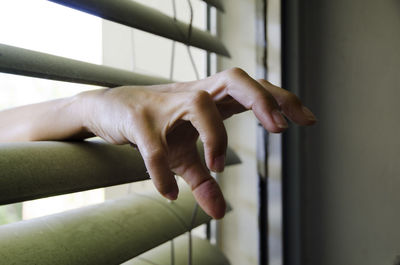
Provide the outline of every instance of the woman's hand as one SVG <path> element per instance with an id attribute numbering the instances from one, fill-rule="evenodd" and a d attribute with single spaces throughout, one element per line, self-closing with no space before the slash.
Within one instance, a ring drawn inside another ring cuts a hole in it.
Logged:
<path id="1" fill-rule="evenodd" d="M 223 218 L 225 211 L 225 202 L 219 186 L 209 174 L 209 170 L 219 172 L 223 170 L 227 145 L 227 136 L 222 120 L 235 114 L 251 109 L 263 126 L 270 132 L 279 133 L 286 129 L 288 125 L 283 115 L 301 125 L 312 125 L 316 120 L 314 116 L 300 101 L 294 94 L 273 85 L 264 80 L 254 80 L 241 69 L 234 68 L 199 81 L 145 87 L 135 86 L 128 86 L 84 92 L 74 97 L 55 100 L 16 108 L 0 112 L 0 141 L 27 141 L 81 139 L 97 135 L 111 143 L 118 144 L 133 143 L 139 148 L 151 178 L 161 194 L 172 200 L 178 196 L 178 188 L 173 174 L 181 175 L 191 187 L 194 195 L 200 206 L 210 215 L 215 218 Z M 204 144 L 206 165 L 202 163 L 195 145 L 198 136 Z"/>
<path id="2" fill-rule="evenodd" d="M 224 168 L 227 143 L 227 134 L 222 121 L 234 114 L 251 109 L 265 128 L 271 132 L 282 132 L 288 125 L 282 114 L 300 125 L 312 125 L 316 120 L 313 114 L 291 93 L 262 80 L 257 81 L 249 77 L 244 71 L 235 68 L 196 82 L 182 83 L 145 87 L 129 86 L 86 92 L 78 96 L 83 107 L 82 124 L 87 131 L 101 137 L 110 143 L 119 144 L 131 143 L 137 145 L 144 160 L 150 176 L 159 192 L 167 198 L 173 200 L 178 197 L 178 189 L 174 175 L 180 175 L 191 186 L 194 196 L 204 210 L 214 218 L 222 218 L 225 212 L 225 202 L 219 186 L 210 175 L 209 171 L 221 172 Z M 199 135 L 204 144 L 206 165 L 202 163 L 196 148 L 196 141 Z"/>

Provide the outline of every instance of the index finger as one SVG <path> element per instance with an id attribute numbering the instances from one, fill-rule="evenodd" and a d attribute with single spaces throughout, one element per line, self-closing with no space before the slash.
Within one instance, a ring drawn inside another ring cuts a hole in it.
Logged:
<path id="1" fill-rule="evenodd" d="M 275 86 L 265 81 L 255 80 L 249 76 L 246 72 L 239 68 L 233 68 L 212 76 L 197 83 L 191 83 L 189 87 L 195 90 L 204 89 L 210 93 L 215 101 L 219 101 L 229 96 L 236 100 L 238 105 L 242 105 L 246 109 L 251 109 L 264 127 L 271 132 L 281 132 L 288 127 L 287 122 L 280 112 L 283 112 L 288 118 L 301 125 L 311 125 L 317 120 L 310 110 L 302 105 L 301 101 L 293 94 L 281 88 Z M 237 111 L 237 113 L 244 111 L 239 106 L 232 108 L 232 104 L 229 104 L 230 108 L 229 111 Z"/>
<path id="2" fill-rule="evenodd" d="M 226 93 L 232 97 L 247 109 L 252 110 L 257 118 L 266 129 L 271 132 L 281 132 L 289 126 L 281 113 L 279 105 L 275 99 L 262 85 L 252 78 L 244 71 L 238 68 L 234 68 L 223 73 L 225 80 L 225 85 Z"/>
<path id="3" fill-rule="evenodd" d="M 303 125 L 310 125 L 314 124 L 317 120 L 314 114 L 306 107 L 302 103 L 298 97 L 294 94 L 284 89 L 274 85 L 263 79 L 259 79 L 261 80 L 257 80 L 264 88 L 272 94 L 277 101 L 280 106 L 283 113 L 290 119 L 298 124 Z"/>

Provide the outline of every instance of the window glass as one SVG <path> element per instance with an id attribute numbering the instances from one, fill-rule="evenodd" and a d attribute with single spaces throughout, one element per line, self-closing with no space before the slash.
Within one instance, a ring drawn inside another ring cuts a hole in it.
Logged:
<path id="1" fill-rule="evenodd" d="M 43 0 L 9 0 L 0 2 L 0 43 L 70 58 L 97 64 L 101 63 L 102 57 L 102 36 L 101 19 Z M 96 88 L 92 86 L 67 83 L 0 73 L 0 109 L 8 108 L 57 98 L 71 96 L 84 90 Z M 104 200 L 104 194 L 103 189 L 25 202 L 21 204 L 8 205 L 0 207 L 0 224 L 12 222 L 22 219 L 27 219 L 75 208 Z"/>
<path id="2" fill-rule="evenodd" d="M 169 78 L 171 66 L 171 55 L 173 42 L 167 39 L 111 22 L 44 0 L 9 0 L 0 2 L 0 43 L 79 60 L 97 64 L 104 64 L 141 73 Z M 29 219 L 96 203 L 135 191 L 142 192 L 153 188 L 152 182 L 143 182 L 135 184 L 119 186 L 105 189 L 100 189 L 30 201 L 19 204 L 0 206 L 0 224 L 8 223 L 23 219 Z M 74 95 L 82 91 L 96 88 L 97 87 L 0 73 L 0 110 L 17 106 Z M 179 81 L 195 80 L 196 76 L 186 46 L 180 43 L 175 43 L 175 50 L 173 79 Z M 192 1 L 193 7 L 193 25 L 204 30 L 206 26 L 206 6 L 203 1 Z M 173 16 L 172 1 L 160 0 L 137 0 L 142 4 L 155 8 L 168 15 Z M 190 48 L 201 79 L 206 76 L 206 52 L 196 48 Z M 190 19 L 190 9 L 186 0 L 176 0 L 177 19 L 188 23 Z M 106 34 L 110 32 L 119 32 L 111 37 Z"/>

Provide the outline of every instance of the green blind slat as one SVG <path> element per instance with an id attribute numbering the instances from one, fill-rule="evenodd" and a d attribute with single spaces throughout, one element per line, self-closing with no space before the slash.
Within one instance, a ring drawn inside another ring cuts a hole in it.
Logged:
<path id="1" fill-rule="evenodd" d="M 91 14 L 111 21 L 135 28 L 176 41 L 225 56 L 230 57 L 229 53 L 224 44 L 215 36 L 206 31 L 193 27 L 189 40 L 189 25 L 168 16 L 157 10 L 135 2 L 131 0 L 48 0 L 50 1 Z"/>
<path id="2" fill-rule="evenodd" d="M 107 202 L 62 213 L 0 226 L 0 259 L 2 264 L 36 264 L 47 265 L 94 264 L 99 265 L 120 264 L 177 236 L 189 230 L 195 205 L 195 201 L 188 187 L 181 187 L 179 199 L 171 203 L 154 193 L 149 195 L 129 195 L 122 199 Z M 211 219 L 199 208 L 193 223 L 195 227 L 206 222 Z"/>
<path id="3" fill-rule="evenodd" d="M 15 74 L 48 79 L 101 86 L 108 87 L 114 87 L 124 85 L 149 85 L 170 83 L 170 80 L 157 77 L 148 76 L 110 67 L 93 64 L 48 54 L 11 46 L 0 44 L 0 72 Z"/>
<path id="4" fill-rule="evenodd" d="M 192 239 L 192 257 L 193 265 L 228 265 L 230 264 L 228 260 L 222 252 L 216 246 L 211 244 L 208 240 L 203 239 L 193 236 Z M 170 264 L 165 261 L 170 261 L 171 249 L 171 243 L 168 242 L 143 254 L 138 257 L 126 262 L 120 265 L 139 265 Z M 188 235 L 182 235 L 174 240 L 175 256 L 175 265 L 188 265 Z"/>
<path id="5" fill-rule="evenodd" d="M 145 166 L 139 152 L 128 145 L 119 146 L 107 144 L 103 142 L 88 141 L 75 143 L 67 142 L 38 142 L 16 143 L 0 143 L 0 205 L 64 194 L 98 188 L 144 180 L 148 179 Z M 237 156 L 229 149 L 227 156 L 227 166 L 241 162 Z M 199 146 L 199 150 L 204 149 Z"/>
<path id="6" fill-rule="evenodd" d="M 222 0 L 202 0 L 205 2 L 210 5 L 215 7 L 221 11 L 223 11 L 224 13 L 225 10 Z"/>

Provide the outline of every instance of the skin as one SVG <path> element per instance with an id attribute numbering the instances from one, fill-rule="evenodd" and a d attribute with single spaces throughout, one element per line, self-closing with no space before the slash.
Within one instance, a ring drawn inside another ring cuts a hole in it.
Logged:
<path id="1" fill-rule="evenodd" d="M 264 128 L 273 133 L 280 133 L 288 127 L 285 117 L 300 125 L 311 125 L 316 122 L 316 118 L 309 109 L 305 107 L 295 95 L 264 80 L 254 80 L 240 68 L 233 68 L 199 81 L 151 86 L 126 86 L 109 89 L 102 89 L 85 92 L 70 98 L 65 98 L 11 109 L 0 112 L 0 142 L 79 139 L 83 139 L 97 135 L 112 144 L 133 144 L 137 146 L 144 160 L 150 176 L 159 192 L 168 199 L 175 200 L 179 191 L 174 175 L 179 175 L 189 184 L 197 201 L 204 211 L 215 219 L 224 217 L 226 205 L 223 195 L 218 185 L 208 171 L 220 172 L 224 170 L 227 136 L 223 121 L 233 115 L 251 109 Z M 206 165 L 202 163 L 195 144 L 199 136 L 204 145 Z"/>

